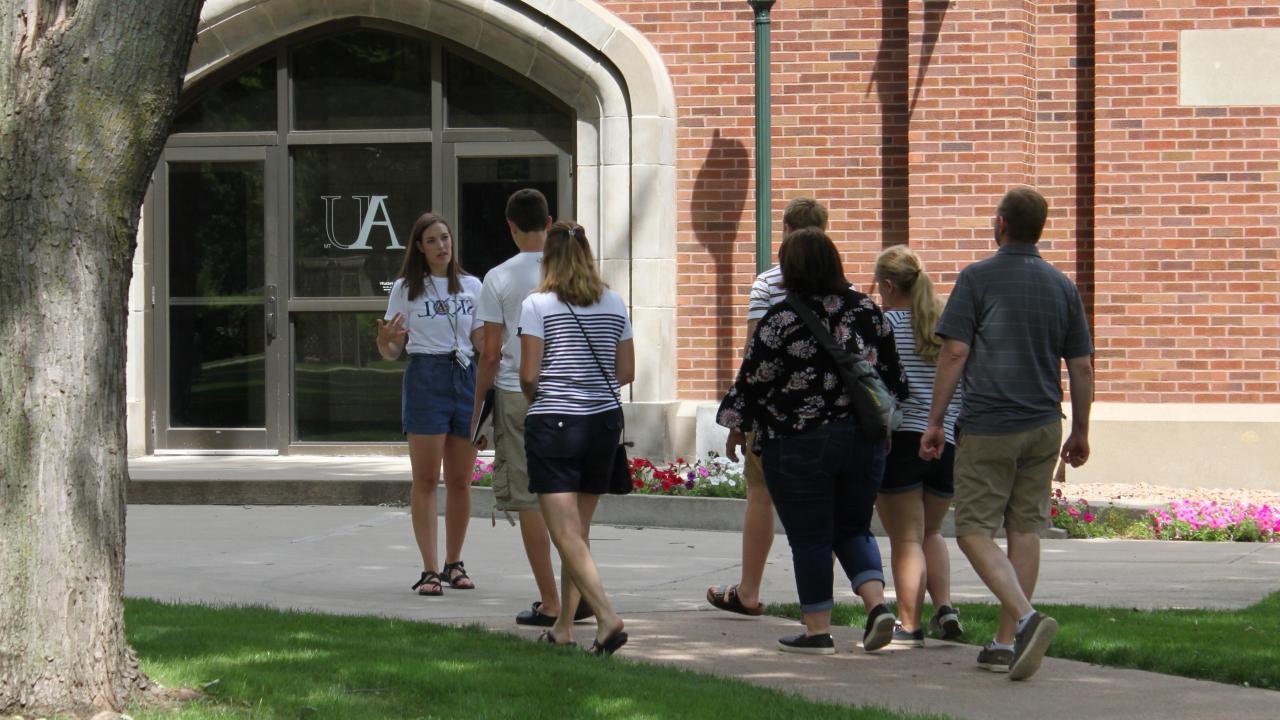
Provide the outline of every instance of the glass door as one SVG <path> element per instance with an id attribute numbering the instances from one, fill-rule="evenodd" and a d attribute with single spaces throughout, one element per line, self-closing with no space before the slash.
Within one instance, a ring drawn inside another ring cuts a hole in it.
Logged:
<path id="1" fill-rule="evenodd" d="M 505 221 L 505 202 L 514 191 L 524 188 L 536 188 L 546 196 L 552 216 L 556 219 L 572 219 L 572 191 L 569 154 L 551 142 L 460 142 L 447 145 L 445 162 L 446 172 L 453 175 L 445 177 L 445 206 L 456 220 L 460 260 L 464 268 L 479 277 L 518 252 Z"/>
<path id="2" fill-rule="evenodd" d="M 266 148 L 171 148 L 165 153 L 157 179 L 158 228 L 152 289 L 155 390 L 152 424 L 157 449 L 266 451 L 278 447 L 275 418 L 280 403 L 275 389 L 281 387 L 280 295 L 276 276 L 274 223 L 268 221 L 268 208 L 274 207 L 274 177 Z"/>

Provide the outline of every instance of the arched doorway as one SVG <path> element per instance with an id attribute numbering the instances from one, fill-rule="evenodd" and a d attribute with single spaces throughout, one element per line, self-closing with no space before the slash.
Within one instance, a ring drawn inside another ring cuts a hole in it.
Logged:
<path id="1" fill-rule="evenodd" d="M 372 338 L 402 256 L 404 236 L 416 216 L 429 209 L 444 213 L 454 224 L 461 260 L 477 276 L 515 252 L 502 215 L 506 195 L 520 187 L 538 187 L 547 195 L 556 216 L 574 216 L 575 111 L 526 79 L 449 40 L 407 27 L 370 19 L 346 19 L 302 31 L 247 54 L 188 88 L 156 175 L 150 222 L 153 439 L 156 449 L 277 451 L 299 446 L 310 453 L 399 440 L 399 364 L 380 360 Z"/>

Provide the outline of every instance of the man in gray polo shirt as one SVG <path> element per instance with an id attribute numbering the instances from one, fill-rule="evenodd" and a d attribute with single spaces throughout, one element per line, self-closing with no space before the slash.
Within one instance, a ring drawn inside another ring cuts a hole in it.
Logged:
<path id="1" fill-rule="evenodd" d="M 964 382 L 954 467 L 956 536 L 961 549 L 1002 606 L 1002 618 L 994 641 L 979 652 L 978 665 L 991 671 L 1009 673 L 1012 680 L 1026 679 L 1036 672 L 1057 630 L 1057 621 L 1034 610 L 1030 600 L 1037 581 L 1040 560 L 1039 531 L 1047 524 L 1051 481 L 1058 456 L 1076 468 L 1089 459 L 1088 422 L 1093 393 L 1092 346 L 1084 308 L 1074 283 L 1040 256 L 1036 246 L 1047 216 L 1047 202 L 1036 190 L 1015 187 L 1002 198 L 993 223 L 998 253 L 963 270 L 938 324 L 937 334 L 943 338 L 927 431 L 921 439 L 921 457 L 938 459 L 945 445 L 943 420 L 958 380 Z M 1065 358 L 1068 370 L 1072 411 L 1070 435 L 1061 446 L 1061 362 Z M 1007 558 L 992 537 L 1003 524 L 1007 533 Z"/>

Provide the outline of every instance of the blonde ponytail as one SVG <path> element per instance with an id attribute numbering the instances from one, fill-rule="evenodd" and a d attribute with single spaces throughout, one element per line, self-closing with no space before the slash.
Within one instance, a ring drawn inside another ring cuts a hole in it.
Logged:
<path id="1" fill-rule="evenodd" d="M 926 362 L 936 364 L 943 341 L 934 333 L 942 310 L 942 302 L 935 292 L 932 281 L 924 271 L 917 255 L 907 245 L 897 245 L 886 249 L 877 257 L 875 273 L 877 278 L 891 281 L 898 289 L 910 292 L 912 311 L 912 326 L 915 351 Z"/>

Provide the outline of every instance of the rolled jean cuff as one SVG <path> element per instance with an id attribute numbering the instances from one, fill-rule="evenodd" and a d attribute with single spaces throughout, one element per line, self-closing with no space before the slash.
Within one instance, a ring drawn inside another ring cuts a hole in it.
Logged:
<path id="1" fill-rule="evenodd" d="M 833 598 L 825 599 L 827 600 L 809 604 L 801 604 L 800 608 L 802 613 L 810 613 L 821 612 L 831 610 L 834 606 L 834 602 Z"/>
<path id="2" fill-rule="evenodd" d="M 865 583 L 869 581 L 878 581 L 884 586 L 884 576 L 882 570 L 873 569 L 869 569 L 861 572 L 854 576 L 851 580 L 851 586 L 856 595 L 859 588 Z"/>

